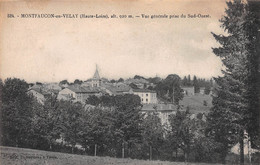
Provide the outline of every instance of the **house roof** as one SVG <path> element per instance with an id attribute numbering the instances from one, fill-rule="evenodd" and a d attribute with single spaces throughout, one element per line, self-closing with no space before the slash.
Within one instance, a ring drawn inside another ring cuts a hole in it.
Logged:
<path id="1" fill-rule="evenodd" d="M 48 93 L 40 88 L 31 88 L 27 91 L 32 91 L 32 90 L 36 91 L 36 92 L 41 94 L 45 96 L 51 94 L 49 93 Z"/>
<path id="2" fill-rule="evenodd" d="M 129 78 L 131 79 L 127 79 L 125 82 L 128 84 L 134 83 L 135 84 L 146 84 L 144 83 L 148 84 L 150 82 L 144 79 L 137 79 Z"/>
<path id="3" fill-rule="evenodd" d="M 76 93 L 99 93 L 100 91 L 100 89 L 98 88 L 88 87 L 90 86 L 86 87 L 84 87 L 73 85 L 75 86 L 68 86 L 67 88 Z"/>
<path id="4" fill-rule="evenodd" d="M 54 89 L 49 89 L 48 92 L 56 94 L 58 94 L 60 90 Z"/>
<path id="5" fill-rule="evenodd" d="M 39 89 L 42 89 L 43 87 L 43 85 L 35 84 L 29 88 L 29 90 L 32 89 L 37 89 L 35 90 Z"/>
<path id="6" fill-rule="evenodd" d="M 105 88 L 115 94 L 125 92 L 129 92 L 129 91 L 131 88 L 127 85 L 121 85 L 123 84 L 119 85 L 105 84 L 104 83 L 104 88 Z"/>
<path id="7" fill-rule="evenodd" d="M 144 111 L 155 111 L 155 110 L 163 112 L 172 111 L 177 111 L 177 107 L 175 105 L 171 104 L 144 104 L 141 110 Z"/>
<path id="8" fill-rule="evenodd" d="M 45 89 L 56 90 L 61 90 L 62 89 L 58 83 L 45 83 L 47 84 L 43 84 L 43 86 Z"/>
<path id="9" fill-rule="evenodd" d="M 133 89 L 133 92 L 137 92 L 148 93 L 155 93 L 157 92 L 147 89 Z"/>
<path id="10" fill-rule="evenodd" d="M 187 89 L 194 90 L 194 86 L 183 86 L 180 88 L 185 89 Z"/>

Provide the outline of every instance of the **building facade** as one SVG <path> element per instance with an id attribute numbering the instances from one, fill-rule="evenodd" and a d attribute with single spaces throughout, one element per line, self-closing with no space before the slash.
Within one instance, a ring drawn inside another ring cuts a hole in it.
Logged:
<path id="1" fill-rule="evenodd" d="M 41 89 L 34 88 L 34 89 L 32 88 L 28 90 L 27 94 L 32 95 L 35 99 L 36 97 L 36 99 L 40 104 L 44 104 L 44 103 L 46 99 L 46 97 L 50 96 L 51 94 L 48 93 L 44 91 L 40 88 Z"/>
<path id="2" fill-rule="evenodd" d="M 175 105 L 171 104 L 147 104 L 143 105 L 143 106 L 141 110 L 141 112 L 145 114 L 152 113 L 157 113 L 159 118 L 161 119 L 161 123 L 165 126 L 168 125 L 169 127 L 169 116 L 173 114 L 176 114 L 177 110 L 177 107 Z"/>
<path id="3" fill-rule="evenodd" d="M 82 102 L 80 103 L 85 104 L 89 96 L 93 95 L 98 96 L 98 97 L 102 95 L 102 91 L 101 91 L 97 88 L 87 87 L 73 86 L 69 86 L 60 91 L 57 98 L 60 100 L 70 100 L 76 102 Z"/>
<path id="4" fill-rule="evenodd" d="M 133 90 L 133 94 L 138 95 L 140 97 L 142 105 L 143 104 L 157 104 L 157 95 L 155 91 L 153 91 L 146 89 L 133 89 L 132 92 Z"/>

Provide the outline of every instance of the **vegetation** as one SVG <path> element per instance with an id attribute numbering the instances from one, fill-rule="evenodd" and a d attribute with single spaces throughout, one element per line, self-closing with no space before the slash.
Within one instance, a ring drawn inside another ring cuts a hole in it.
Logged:
<path id="1" fill-rule="evenodd" d="M 1 115 L 1 121 L 2 131 L 1 135 L 3 140 L 3 145 L 6 145 L 20 147 L 26 147 L 30 145 L 28 139 L 32 139 L 33 124 L 33 112 L 34 110 L 32 106 L 33 100 L 26 94 L 28 86 L 26 82 L 15 78 L 16 79 L 6 79 L 3 85 L 1 82 L 2 94 Z"/>
<path id="2" fill-rule="evenodd" d="M 208 122 L 209 120 L 209 134 L 214 137 L 215 141 L 221 143 L 220 147 L 222 152 L 222 157 L 223 163 L 230 147 L 239 142 L 240 146 L 240 163 L 244 164 L 244 146 L 243 142 L 244 138 L 244 131 L 248 132 L 253 143 L 259 134 L 259 103 L 257 89 L 257 79 L 258 75 L 257 68 L 258 70 L 256 47 L 257 49 L 257 41 L 256 41 L 259 24 L 255 15 L 248 10 L 248 5 L 239 0 L 232 2 L 227 2 L 228 9 L 227 7 L 225 14 L 220 21 L 222 25 L 221 25 L 228 34 L 226 36 L 214 34 L 215 39 L 219 42 L 221 46 L 212 50 L 221 59 L 223 64 L 225 67 L 222 71 L 224 76 L 215 78 L 217 86 L 215 90 L 215 94 L 213 98 L 213 107 L 209 115 Z"/>
<path id="3" fill-rule="evenodd" d="M 180 100 L 182 100 L 184 95 L 183 96 L 183 91 L 180 86 L 181 84 L 181 79 L 178 75 L 174 74 L 170 74 L 172 75 L 168 75 L 165 80 L 164 80 L 159 83 L 158 84 L 155 89 L 157 91 L 158 97 L 167 102 L 170 102 L 176 104 L 178 107 L 179 105 Z"/>
<path id="4" fill-rule="evenodd" d="M 69 84 L 70 83 L 66 80 L 63 80 L 58 83 L 61 85 Z"/>
<path id="5" fill-rule="evenodd" d="M 151 113 L 145 116 L 140 112 L 141 106 L 139 96 L 127 94 L 120 96 L 102 96 L 100 97 L 92 96 L 88 98 L 87 103 L 95 106 L 96 108 L 85 110 L 84 105 L 70 101 L 57 100 L 56 96 L 51 95 L 47 97 L 43 105 L 37 102 L 36 99 L 27 94 L 28 86 L 25 81 L 18 79 L 6 79 L 4 83 L 1 83 L 1 87 L 3 96 L 1 107 L 2 112 L 1 121 L 3 132 L 1 139 L 2 145 L 9 146 L 31 148 L 37 149 L 75 153 L 84 153 L 90 155 L 110 156 L 135 158 L 144 159 L 182 160 L 181 153 L 178 159 L 171 156 L 172 148 L 169 148 L 168 142 L 177 144 L 179 142 L 166 137 L 170 137 L 161 122 L 157 112 Z M 179 77 L 169 76 L 164 83 L 169 87 L 174 86 Z M 183 147 L 181 149 L 186 152 L 191 152 L 191 148 Z M 179 90 L 171 88 L 177 92 Z M 186 129 L 185 126 L 180 128 Z M 78 148 L 79 144 L 82 147 Z"/>
<path id="6" fill-rule="evenodd" d="M 195 75 L 193 79 L 194 93 L 200 93 L 200 87 L 196 76 Z"/>
<path id="7" fill-rule="evenodd" d="M 150 112 L 152 113 L 148 113 L 143 122 L 143 126 L 142 137 L 143 137 L 142 142 L 143 144 L 141 150 L 142 152 L 140 153 L 142 157 L 152 160 L 160 157 L 160 149 L 164 142 L 164 137 L 165 131 L 157 112 Z M 149 155 L 144 155 L 146 154 L 144 153 L 149 153 Z"/>
<path id="8" fill-rule="evenodd" d="M 76 79 L 74 82 L 74 84 L 76 84 L 80 85 L 84 82 L 82 80 Z"/>
<path id="9" fill-rule="evenodd" d="M 1 160 L 1 164 L 9 164 L 14 165 L 12 164 L 21 165 L 36 165 L 34 164 L 41 165 L 49 164 L 62 165 L 68 164 L 79 165 L 84 165 L 88 164 L 95 165 L 130 165 L 136 164 L 141 165 L 185 165 L 186 163 L 179 162 L 159 161 L 150 161 L 131 159 L 120 159 L 108 157 L 99 157 L 68 154 L 62 153 L 36 150 L 20 148 L 6 147 L 0 147 L 1 152 L 0 159 Z M 202 163 L 188 163 L 191 165 L 206 165 L 208 164 Z"/>

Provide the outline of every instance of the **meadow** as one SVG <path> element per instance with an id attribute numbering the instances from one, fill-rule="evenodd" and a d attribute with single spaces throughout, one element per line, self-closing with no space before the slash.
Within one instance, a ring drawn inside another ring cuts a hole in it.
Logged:
<path id="1" fill-rule="evenodd" d="M 109 157 L 98 157 L 82 155 L 76 155 L 63 153 L 43 151 L 39 150 L 27 149 L 23 148 L 7 147 L 0 146 L 0 164 L 3 165 L 188 165 L 186 164 L 193 165 L 207 165 L 203 163 L 190 163 L 180 162 L 158 161 L 140 160 L 132 159 L 113 158 Z"/>

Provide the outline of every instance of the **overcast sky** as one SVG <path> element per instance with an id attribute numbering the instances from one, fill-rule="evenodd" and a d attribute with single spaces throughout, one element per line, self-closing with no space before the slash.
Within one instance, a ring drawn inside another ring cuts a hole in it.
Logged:
<path id="1" fill-rule="evenodd" d="M 163 78 L 170 74 L 174 73 L 182 76 L 190 74 L 205 78 L 220 75 L 221 66 L 221 62 L 212 52 L 211 47 L 218 46 L 210 32 L 223 33 L 221 29 L 218 21 L 224 13 L 226 5 L 224 0 L 177 0 L 173 1 L 163 0 L 140 0 L 130 1 L 109 0 L 105 1 L 92 1 L 64 2 L 46 1 L 42 3 L 30 2 L 0 2 L 1 19 L 0 42 L 1 78 L 16 77 L 23 79 L 29 82 L 41 81 L 42 82 L 53 82 L 65 79 L 72 81 L 79 79 L 85 80 L 93 76 L 97 63 L 101 77 L 111 78 L 117 79 L 121 77 L 126 78 L 131 77 L 137 74 L 147 77 L 152 77 L 157 75 Z M 140 18 L 126 19 L 48 19 L 18 18 L 6 19 L 7 12 L 15 15 L 26 14 L 40 14 L 44 13 L 63 14 L 102 14 L 115 15 L 126 14 L 139 15 L 144 14 L 148 15 L 155 14 L 181 15 L 182 14 L 208 14 L 212 17 L 201 19 L 144 19 Z"/>

